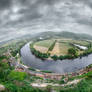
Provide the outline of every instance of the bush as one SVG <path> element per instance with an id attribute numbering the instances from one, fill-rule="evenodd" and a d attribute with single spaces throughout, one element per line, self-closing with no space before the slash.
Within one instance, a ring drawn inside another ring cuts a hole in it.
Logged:
<path id="1" fill-rule="evenodd" d="M 22 81 L 23 80 L 27 77 L 27 74 L 24 72 L 18 72 L 13 70 L 13 72 L 12 70 L 8 76 L 9 79 L 14 80 Z"/>
<path id="2" fill-rule="evenodd" d="M 18 88 L 15 84 L 11 83 L 5 83 L 6 91 L 7 92 L 17 92 Z"/>
<path id="3" fill-rule="evenodd" d="M 28 69 L 32 71 L 37 71 L 33 68 L 32 67 L 28 68 Z"/>
<path id="4" fill-rule="evenodd" d="M 49 57 L 51 55 L 48 53 L 42 53 L 33 48 L 31 47 L 33 46 L 30 46 L 32 53 L 33 54 L 37 57 L 43 59 L 45 59 Z"/>
<path id="5" fill-rule="evenodd" d="M 86 80 L 83 80 L 75 86 L 71 88 L 72 87 L 67 87 L 61 90 L 60 92 L 92 92 L 92 89 L 90 85 Z"/>
<path id="6" fill-rule="evenodd" d="M 6 80 L 4 79 L 6 79 L 8 74 L 9 74 L 10 70 L 10 68 L 8 64 L 9 63 L 0 62 L 0 79 Z"/>
<path id="7" fill-rule="evenodd" d="M 92 71 L 90 72 L 88 72 L 87 75 L 88 78 L 92 78 Z"/>
<path id="8" fill-rule="evenodd" d="M 42 71 L 40 72 L 47 73 L 53 73 L 50 71 Z"/>
<path id="9" fill-rule="evenodd" d="M 74 55 L 75 56 L 77 52 L 75 48 L 70 48 L 69 50 L 68 48 L 68 52 L 70 55 Z"/>
<path id="10" fill-rule="evenodd" d="M 15 57 L 19 51 L 19 48 L 18 50 L 12 51 L 11 52 L 12 56 Z"/>
<path id="11" fill-rule="evenodd" d="M 50 57 L 54 60 L 58 60 L 59 57 L 56 55 Z"/>
<path id="12" fill-rule="evenodd" d="M 4 56 L 0 56 L 0 61 L 4 60 L 2 59 L 7 59 L 7 57 L 3 55 Z"/>

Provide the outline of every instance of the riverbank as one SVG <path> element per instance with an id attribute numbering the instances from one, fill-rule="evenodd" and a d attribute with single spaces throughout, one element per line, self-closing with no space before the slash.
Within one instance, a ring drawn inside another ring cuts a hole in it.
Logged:
<path id="1" fill-rule="evenodd" d="M 92 53 L 92 49 L 88 49 L 84 51 L 84 52 L 79 55 L 75 54 L 77 55 L 69 55 L 71 54 L 61 56 L 60 54 L 60 56 L 56 55 L 51 56 L 50 53 L 43 53 L 37 50 L 33 47 L 30 45 L 30 47 L 32 54 L 36 56 L 38 58 L 39 58 L 43 60 L 61 60 L 70 59 L 68 60 L 73 59 L 80 58 L 90 55 Z M 54 50 L 53 51 L 54 53 Z"/>
<path id="2" fill-rule="evenodd" d="M 86 74 L 91 71 L 92 71 L 92 66 L 86 67 L 85 69 L 78 71 L 70 73 L 58 74 L 60 73 L 44 73 L 40 71 L 33 71 L 29 70 L 29 67 L 27 65 L 21 64 L 20 60 L 21 61 L 19 53 L 16 54 L 17 58 L 13 57 L 11 53 L 10 52 L 12 51 L 9 51 L 5 54 L 3 55 L 7 55 L 8 54 L 11 58 L 9 60 L 10 62 L 11 60 L 10 65 L 14 66 L 15 69 L 13 70 L 16 72 L 20 72 L 20 73 L 22 72 L 27 73 L 30 77 L 31 75 L 32 81 L 34 77 L 35 79 L 35 81 L 29 82 L 30 86 L 41 88 L 40 87 L 44 88 L 43 87 L 47 88 L 49 85 L 53 87 L 57 87 L 55 88 L 60 87 L 65 87 L 69 85 L 77 85 L 77 83 L 79 83 L 81 79 L 85 77 L 85 73 Z M 21 56 L 23 55 L 22 53 Z M 4 60 L 3 62 L 5 62 Z M 39 87 L 38 85 L 39 83 Z M 77 78 L 79 79 L 76 79 Z"/>
<path id="3" fill-rule="evenodd" d="M 62 60 L 62 62 L 58 60 L 58 62 L 55 61 L 45 60 L 44 61 L 40 59 L 35 57 L 31 52 L 30 50 L 30 46 L 31 45 L 27 44 L 21 49 L 22 60 L 24 64 L 29 66 L 29 67 L 33 66 L 31 67 L 41 70 L 48 70 L 54 72 L 61 73 L 74 72 L 84 68 L 85 67 L 91 64 L 92 64 L 92 58 L 91 60 L 92 56 L 92 55 L 90 55 L 80 58 L 82 59 L 78 58 L 73 60 Z M 53 64 L 53 68 L 52 66 Z"/>
<path id="4" fill-rule="evenodd" d="M 76 40 L 71 40 L 71 39 L 69 40 L 65 39 L 67 40 L 63 39 L 65 40 L 61 39 L 58 39 L 54 40 L 42 40 L 44 41 L 32 42 L 34 43 L 30 44 L 30 48 L 33 55 L 34 55 L 38 58 L 42 59 L 43 60 L 56 60 L 54 61 L 60 60 L 71 59 L 75 59 L 80 57 L 81 58 L 85 56 L 87 56 L 92 53 L 92 49 L 91 44 L 90 42 L 83 41 L 83 42 L 79 40 L 80 41 Z M 49 44 L 48 42 L 51 41 L 53 42 Z"/>

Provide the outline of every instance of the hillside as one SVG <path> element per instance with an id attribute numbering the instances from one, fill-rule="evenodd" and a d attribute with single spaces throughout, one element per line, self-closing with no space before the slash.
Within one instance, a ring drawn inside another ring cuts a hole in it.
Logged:
<path id="1" fill-rule="evenodd" d="M 34 41 L 36 38 L 36 42 L 39 38 L 40 37 L 42 37 L 47 40 L 44 41 L 39 41 L 35 44 L 38 45 L 44 46 L 48 48 L 49 48 L 50 52 L 51 50 L 53 54 L 56 50 L 57 52 L 55 53 L 64 53 L 66 54 L 68 52 L 62 50 L 63 47 L 67 49 L 70 45 L 63 42 L 65 41 L 69 41 L 69 39 L 65 40 L 63 40 L 59 38 L 64 38 L 64 37 L 72 39 L 70 38 L 76 39 L 79 35 L 81 39 L 86 38 L 90 40 L 91 40 L 91 36 L 87 35 L 83 35 L 83 37 L 80 36 L 83 34 L 77 35 L 79 34 L 70 33 L 69 31 L 69 34 L 65 32 L 55 33 L 57 32 L 43 32 L 45 33 L 40 33 L 33 36 L 32 37 L 28 36 L 27 40 L 26 38 L 27 36 L 23 38 L 21 39 L 23 40 L 14 40 L 10 41 L 7 43 L 3 43 L 3 44 L 0 48 L 0 92 L 54 92 L 52 91 L 57 92 L 91 92 L 92 90 L 92 70 L 92 65 L 91 65 L 87 67 L 83 70 L 79 72 L 76 73 L 66 74 L 65 75 L 55 74 L 49 71 L 43 71 L 36 69 L 31 68 L 33 67 L 28 67 L 23 64 L 22 61 L 21 57 L 20 52 L 21 47 L 23 46 L 30 41 Z M 87 41 L 83 41 L 73 40 L 74 41 L 79 44 L 79 43 L 85 46 L 89 44 Z M 50 38 L 55 38 L 59 39 L 59 42 L 55 42 L 55 40 L 51 40 Z M 72 34 L 72 37 L 70 37 L 70 34 Z M 50 40 L 46 39 L 49 38 Z M 60 47 L 61 45 L 61 48 L 57 48 Z M 73 36 L 76 35 L 76 37 Z M 60 52 L 58 51 L 59 49 L 60 51 Z M 42 40 L 41 38 L 40 40 Z"/>
<path id="2" fill-rule="evenodd" d="M 66 31 L 60 32 L 55 32 L 47 31 L 49 32 L 44 32 L 40 33 L 37 35 L 35 36 L 38 37 L 43 37 L 44 39 L 47 38 L 54 38 L 52 37 L 56 38 L 55 37 L 57 38 L 58 37 L 71 38 L 75 39 L 86 40 L 84 39 L 88 40 L 92 40 L 92 36 L 87 34 L 81 34 L 69 32 L 64 32 Z"/>

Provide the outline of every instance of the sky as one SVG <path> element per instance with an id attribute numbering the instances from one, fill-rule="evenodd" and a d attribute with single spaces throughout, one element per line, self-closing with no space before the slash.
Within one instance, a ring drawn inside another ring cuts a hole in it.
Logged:
<path id="1" fill-rule="evenodd" d="M 12 38 L 17 37 L 28 34 L 30 34 L 47 31 L 56 31 L 54 32 L 61 31 L 69 31 L 79 33 L 86 33 L 92 35 L 92 0 L 0 0 L 0 41 L 2 41 L 7 40 Z"/>

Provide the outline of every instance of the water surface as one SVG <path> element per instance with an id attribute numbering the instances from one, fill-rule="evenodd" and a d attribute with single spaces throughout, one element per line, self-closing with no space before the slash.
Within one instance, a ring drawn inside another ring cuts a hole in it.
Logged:
<path id="1" fill-rule="evenodd" d="M 35 68 L 43 70 L 47 70 L 57 73 L 61 73 L 61 74 L 65 73 L 74 72 L 83 68 L 91 64 L 92 64 L 92 54 L 88 56 L 81 58 L 82 59 L 78 58 L 73 60 L 66 60 L 60 61 L 62 60 L 53 61 L 49 60 L 49 61 L 46 60 L 44 61 L 40 59 L 35 57 L 31 52 L 29 45 L 29 43 L 27 44 L 26 45 L 22 47 L 21 52 L 21 56 L 23 63 L 27 65 L 33 67 L 31 68 Z"/>

